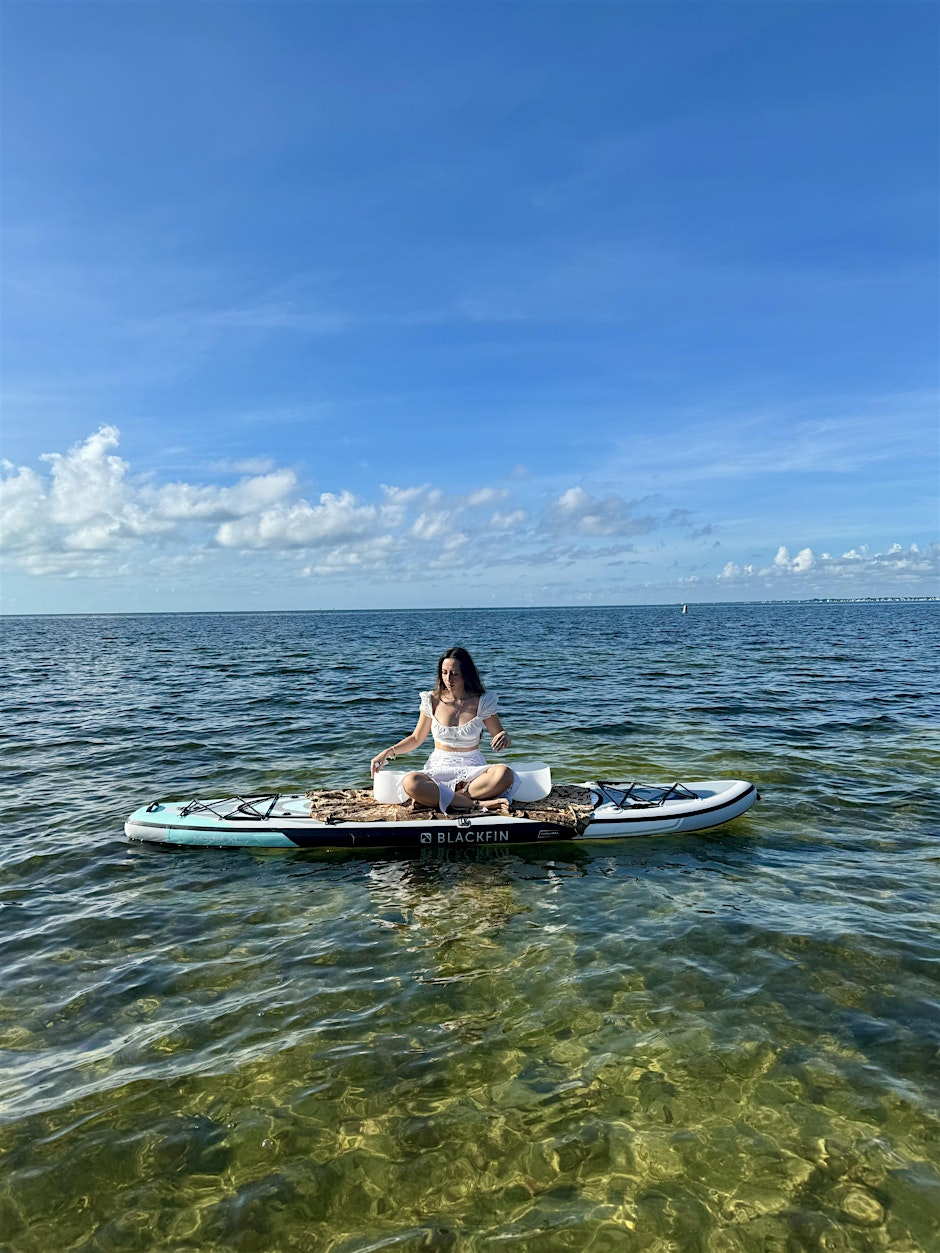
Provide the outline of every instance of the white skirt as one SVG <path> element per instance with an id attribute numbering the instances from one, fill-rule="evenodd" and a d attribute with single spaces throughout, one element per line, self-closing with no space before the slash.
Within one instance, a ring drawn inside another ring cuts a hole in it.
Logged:
<path id="1" fill-rule="evenodd" d="M 468 752 L 451 752 L 435 749 L 430 755 L 422 769 L 437 784 L 440 796 L 439 808 L 446 813 L 453 800 L 457 784 L 463 782 L 468 783 L 488 768 L 489 764 L 479 750 Z M 513 771 L 512 783 L 502 796 L 511 801 L 519 780 Z M 398 786 L 398 798 L 400 803 L 405 803 L 410 799 L 399 781 Z"/>

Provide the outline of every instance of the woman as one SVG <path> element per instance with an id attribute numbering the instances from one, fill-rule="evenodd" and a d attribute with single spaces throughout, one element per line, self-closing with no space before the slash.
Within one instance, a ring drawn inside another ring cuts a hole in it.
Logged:
<path id="1" fill-rule="evenodd" d="M 456 646 L 443 654 L 437 664 L 437 686 L 433 691 L 420 693 L 420 717 L 411 735 L 379 753 L 371 762 L 372 777 L 397 756 L 412 752 L 432 733 L 435 746 L 422 771 L 406 773 L 399 787 L 399 801 L 405 803 L 409 798 L 417 805 L 453 812 L 480 807 L 496 812 L 507 813 L 516 779 L 512 769 L 505 765 L 489 765 L 478 748 L 484 725 L 491 734 L 491 746 L 496 752 L 508 748 L 511 742 L 496 713 L 497 697 L 485 690 L 473 660 L 465 649 Z"/>

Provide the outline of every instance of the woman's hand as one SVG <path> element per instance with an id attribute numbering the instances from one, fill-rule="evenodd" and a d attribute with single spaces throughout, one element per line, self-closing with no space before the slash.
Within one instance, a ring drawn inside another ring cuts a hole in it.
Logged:
<path id="1" fill-rule="evenodd" d="M 511 743 L 511 739 L 506 731 L 501 729 L 491 739 L 491 745 L 493 750 L 498 752 L 503 751 L 509 747 Z"/>
<path id="2" fill-rule="evenodd" d="M 371 760 L 370 767 L 371 777 L 375 777 L 376 774 L 384 768 L 390 756 L 394 757 L 390 749 L 386 749 L 381 752 Z"/>

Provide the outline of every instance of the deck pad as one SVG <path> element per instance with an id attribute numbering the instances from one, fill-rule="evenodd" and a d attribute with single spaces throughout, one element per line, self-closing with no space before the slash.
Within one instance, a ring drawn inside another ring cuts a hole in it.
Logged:
<path id="1" fill-rule="evenodd" d="M 372 791 L 354 789 L 312 789 L 306 793 L 310 816 L 325 822 L 394 823 L 433 818 L 449 822 L 463 816 L 478 818 L 486 816 L 487 812 L 482 806 L 459 814 L 449 814 L 429 808 L 414 808 L 409 805 L 384 805 L 375 801 Z M 586 828 L 594 811 L 595 794 L 587 786 L 571 785 L 555 785 L 547 797 L 534 802 L 513 804 L 512 815 L 543 823 L 555 823 L 569 827 L 580 833 Z"/>

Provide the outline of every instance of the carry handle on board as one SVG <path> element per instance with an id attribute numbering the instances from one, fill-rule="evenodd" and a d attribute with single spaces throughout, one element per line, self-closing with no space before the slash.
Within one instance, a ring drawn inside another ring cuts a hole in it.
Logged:
<path id="1" fill-rule="evenodd" d="M 551 770 L 548 764 L 538 761 L 508 763 L 519 779 L 513 795 L 513 801 L 529 803 L 546 798 L 551 790 Z M 391 770 L 386 767 L 377 773 L 373 782 L 373 794 L 376 801 L 381 804 L 398 804 L 398 784 L 408 771 L 400 770 Z"/>

